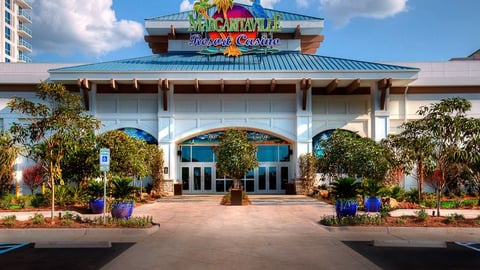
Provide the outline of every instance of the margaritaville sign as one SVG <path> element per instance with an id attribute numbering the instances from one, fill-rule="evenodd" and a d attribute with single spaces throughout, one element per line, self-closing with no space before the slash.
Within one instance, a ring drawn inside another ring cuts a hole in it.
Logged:
<path id="1" fill-rule="evenodd" d="M 213 0 L 213 5 L 208 0 L 200 0 L 194 3 L 194 11 L 196 16 L 192 15 L 189 16 L 190 26 L 189 31 L 191 32 L 189 46 L 208 47 L 198 53 L 205 54 L 213 54 L 222 53 L 228 56 L 237 56 L 249 53 L 272 53 L 279 50 L 272 48 L 280 44 L 280 38 L 273 38 L 273 33 L 281 32 L 280 19 L 280 14 L 274 14 L 271 18 L 266 15 L 258 0 L 252 0 L 253 4 L 252 8 L 253 14 L 246 8 L 240 5 L 234 4 L 232 0 Z M 211 17 L 206 12 L 214 5 L 217 9 Z"/>

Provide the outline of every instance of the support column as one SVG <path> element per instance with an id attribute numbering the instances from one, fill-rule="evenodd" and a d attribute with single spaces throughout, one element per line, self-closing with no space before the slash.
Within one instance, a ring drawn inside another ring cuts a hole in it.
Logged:
<path id="1" fill-rule="evenodd" d="M 174 140 L 174 129 L 173 104 L 173 92 L 172 87 L 166 79 L 159 83 L 158 92 L 158 106 L 157 110 L 158 114 L 158 133 L 157 135 L 159 147 L 163 150 L 164 158 L 164 167 L 168 168 L 168 172 L 163 175 L 166 180 L 171 180 L 175 181 L 178 179 L 177 172 L 178 171 L 177 164 L 176 144 Z M 170 191 L 173 192 L 173 184 Z"/>
<path id="2" fill-rule="evenodd" d="M 382 79 L 376 83 L 371 86 L 372 106 L 372 113 L 371 138 L 376 141 L 380 141 L 388 136 L 390 129 L 390 114 L 389 110 L 390 88 L 392 84 L 392 79 Z"/>
<path id="3" fill-rule="evenodd" d="M 310 153 L 312 152 L 312 116 L 311 93 L 311 81 L 304 79 L 297 88 L 297 101 L 296 124 L 296 144 L 292 162 L 293 162 L 295 170 L 294 171 L 294 177 L 297 178 L 299 177 L 298 161 L 298 157 L 303 154 Z"/>

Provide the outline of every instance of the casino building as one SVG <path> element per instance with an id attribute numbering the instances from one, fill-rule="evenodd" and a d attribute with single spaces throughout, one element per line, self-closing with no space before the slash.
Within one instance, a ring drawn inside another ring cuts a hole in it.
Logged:
<path id="1" fill-rule="evenodd" d="M 114 129 L 123 129 L 152 143 L 156 143 L 164 149 L 166 178 L 182 184 L 183 194 L 222 193 L 232 184 L 232 180 L 216 172 L 213 148 L 218 142 L 218 134 L 229 128 L 239 128 L 248 132 L 250 140 L 258 146 L 259 166 L 244 176 L 243 185 L 248 193 L 285 193 L 285 184 L 299 176 L 297 158 L 302 154 L 316 151 L 318 142 L 333 130 L 339 128 L 355 132 L 362 136 L 380 140 L 396 130 L 403 122 L 414 119 L 418 108 L 446 97 L 462 96 L 472 100 L 474 117 L 480 117 L 480 64 L 477 52 L 469 57 L 445 62 L 378 63 L 316 55 L 323 40 L 324 19 L 268 9 L 264 9 L 268 18 L 256 18 L 251 6 L 237 4 L 226 13 L 218 12 L 215 6 L 205 9 L 206 16 L 199 12 L 189 11 L 145 20 L 147 34 L 145 38 L 152 50 L 152 56 L 89 64 L 0 64 L 0 128 L 7 129 L 12 122 L 18 121 L 19 116 L 12 115 L 5 105 L 12 96 L 34 97 L 37 82 L 45 79 L 62 83 L 82 96 L 86 110 L 103 122 L 101 132 Z M 355 44 L 338 44 L 343 47 Z"/>

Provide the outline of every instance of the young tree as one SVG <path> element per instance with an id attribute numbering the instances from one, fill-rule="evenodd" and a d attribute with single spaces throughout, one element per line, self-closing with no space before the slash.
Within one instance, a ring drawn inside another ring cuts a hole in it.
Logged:
<path id="1" fill-rule="evenodd" d="M 226 175 L 234 180 L 234 188 L 240 188 L 239 180 L 249 171 L 258 166 L 258 163 L 256 155 L 257 150 L 256 146 L 248 142 L 247 132 L 236 129 L 227 129 L 220 137 L 219 145 L 215 147 L 216 163 L 216 167 L 219 172 Z"/>
<path id="2" fill-rule="evenodd" d="M 440 216 L 440 206 L 441 194 L 444 189 L 450 182 L 455 180 L 462 171 L 457 168 L 470 166 L 480 160 L 480 153 L 472 150 L 478 147 L 480 132 L 480 119 L 467 117 L 466 113 L 471 109 L 471 102 L 464 98 L 450 98 L 448 99 L 443 99 L 438 103 L 433 104 L 420 108 L 418 114 L 424 117 L 418 121 L 424 122 L 424 127 L 428 128 L 429 134 L 435 147 L 433 153 L 432 158 L 435 163 L 434 178 L 437 185 L 436 193 L 437 197 L 437 215 Z"/>
<path id="3" fill-rule="evenodd" d="M 15 145 L 14 140 L 10 134 L 4 131 L 0 131 L 0 196 L 12 187 L 14 180 L 14 166 L 16 158 L 20 151 L 19 147 Z"/>
<path id="4" fill-rule="evenodd" d="M 424 179 L 427 171 L 431 171 L 433 165 L 431 157 L 435 148 L 429 133 L 428 127 L 425 126 L 426 123 L 419 121 L 406 122 L 401 126 L 402 132 L 397 135 L 389 135 L 382 143 L 391 149 L 396 155 L 396 161 L 394 162 L 401 171 L 408 174 L 412 171 L 413 168 L 416 168 L 416 175 L 418 194 L 418 201 L 422 202 L 422 195 Z"/>
<path id="5" fill-rule="evenodd" d="M 111 130 L 99 135 L 98 136 L 98 146 L 101 148 L 109 148 L 111 153 L 110 160 L 110 174 L 122 177 L 136 176 L 143 177 L 149 173 L 146 161 L 147 157 L 146 144 L 143 140 L 136 138 L 130 136 L 123 131 L 119 130 Z"/>
<path id="6" fill-rule="evenodd" d="M 415 162 L 417 166 L 417 173 L 421 182 L 427 171 L 432 176 L 428 183 L 436 189 L 437 209 L 437 215 L 440 216 L 440 204 L 442 192 L 450 182 L 458 180 L 460 175 L 466 170 L 470 168 L 480 160 L 480 153 L 476 150 L 480 142 L 480 119 L 467 117 L 466 113 L 471 109 L 471 104 L 467 99 L 461 98 L 448 98 L 440 101 L 429 106 L 422 106 L 417 113 L 423 118 L 402 125 L 404 130 L 399 134 L 403 139 L 403 147 L 408 155 L 411 162 Z"/>
<path id="7" fill-rule="evenodd" d="M 159 146 L 154 144 L 147 145 L 147 161 L 152 178 L 152 194 L 160 195 L 163 191 L 164 179 L 164 175 L 163 171 L 164 163 L 163 151 Z"/>
<path id="8" fill-rule="evenodd" d="M 318 157 L 319 171 L 338 179 L 339 178 L 346 175 L 352 177 L 370 178 L 379 181 L 383 181 L 386 175 L 392 166 L 390 161 L 392 153 L 388 148 L 381 145 L 369 138 L 360 138 L 357 134 L 343 130 L 337 130 L 331 134 L 329 139 L 321 142 L 324 152 L 322 156 Z"/>
<path id="9" fill-rule="evenodd" d="M 99 121 L 85 113 L 81 97 L 68 91 L 62 84 L 44 82 L 39 85 L 37 96 L 40 102 L 35 102 L 22 98 L 15 97 L 8 104 L 12 112 L 20 113 L 23 120 L 21 123 L 14 123 L 11 127 L 11 131 L 19 142 L 25 145 L 29 151 L 29 157 L 36 161 L 42 161 L 46 169 L 51 190 L 51 212 L 52 222 L 54 217 L 55 187 L 56 182 L 63 183 L 61 164 L 65 155 L 75 147 L 77 140 L 93 130 L 99 128 Z"/>
<path id="10" fill-rule="evenodd" d="M 311 193 L 313 190 L 314 183 L 317 170 L 317 160 L 314 154 L 310 153 L 306 153 L 308 154 L 302 154 L 299 158 L 299 166 L 302 182 L 302 184 L 303 190 L 306 195 Z"/>
<path id="11" fill-rule="evenodd" d="M 85 136 L 77 140 L 71 151 L 67 152 L 61 163 L 62 174 L 64 178 L 68 179 L 76 183 L 80 186 L 85 187 L 88 185 L 88 181 L 93 178 L 99 176 L 99 149 L 97 146 L 96 136 L 94 130 L 86 133 Z"/>

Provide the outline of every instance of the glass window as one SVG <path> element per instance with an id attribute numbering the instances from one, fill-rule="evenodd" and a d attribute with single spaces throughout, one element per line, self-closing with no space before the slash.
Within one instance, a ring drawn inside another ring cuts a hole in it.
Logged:
<path id="1" fill-rule="evenodd" d="M 6 42 L 5 43 L 5 54 L 11 56 L 11 47 L 10 43 Z"/>
<path id="2" fill-rule="evenodd" d="M 184 162 L 191 162 L 191 146 L 182 146 L 181 149 L 181 161 Z"/>
<path id="3" fill-rule="evenodd" d="M 212 168 L 210 167 L 205 167 L 204 170 L 204 189 L 207 190 L 211 190 L 212 188 Z"/>
<path id="4" fill-rule="evenodd" d="M 251 170 L 247 172 L 245 176 L 246 179 L 254 179 L 254 170 Z"/>
<path id="5" fill-rule="evenodd" d="M 258 146 L 258 148 L 257 157 L 259 162 L 277 162 L 278 160 L 278 146 Z"/>
<path id="6" fill-rule="evenodd" d="M 224 192 L 225 190 L 224 184 L 225 184 L 224 180 L 217 180 L 216 183 L 216 192 Z"/>
<path id="7" fill-rule="evenodd" d="M 5 4 L 6 8 L 11 9 L 11 0 L 5 0 Z"/>
<path id="8" fill-rule="evenodd" d="M 192 146 L 192 162 L 213 162 L 213 147 L 211 146 Z"/>
<path id="9" fill-rule="evenodd" d="M 10 63 L 12 61 L 8 58 L 5 58 L 5 63 Z"/>
<path id="10" fill-rule="evenodd" d="M 279 148 L 279 153 L 280 161 L 282 162 L 286 162 L 290 161 L 290 149 L 288 145 L 280 145 Z"/>
<path id="11" fill-rule="evenodd" d="M 182 167 L 182 178 L 183 190 L 189 190 L 189 176 L 190 178 L 189 172 L 190 172 L 188 167 Z"/>
<path id="12" fill-rule="evenodd" d="M 258 172 L 258 180 L 259 190 L 265 190 L 266 188 L 266 168 L 264 167 L 259 167 Z"/>
<path id="13" fill-rule="evenodd" d="M 5 26 L 5 37 L 7 40 L 11 40 L 11 29 L 9 27 Z"/>
<path id="14" fill-rule="evenodd" d="M 5 21 L 7 24 L 11 24 L 11 16 L 9 12 L 7 11 L 5 11 Z"/>
<path id="15" fill-rule="evenodd" d="M 276 190 L 277 188 L 277 168 L 275 167 L 269 167 L 269 189 L 272 190 Z"/>
<path id="16" fill-rule="evenodd" d="M 286 185 L 288 182 L 289 173 L 288 170 L 290 168 L 286 167 L 281 167 L 281 189 L 284 190 L 285 190 Z"/>

